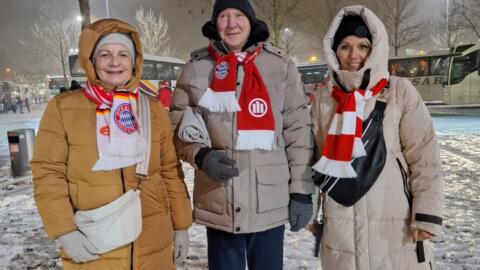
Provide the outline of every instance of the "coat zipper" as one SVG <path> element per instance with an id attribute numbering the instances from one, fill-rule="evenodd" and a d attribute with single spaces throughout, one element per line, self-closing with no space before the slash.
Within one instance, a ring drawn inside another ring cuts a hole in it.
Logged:
<path id="1" fill-rule="evenodd" d="M 398 164 L 402 176 L 403 182 L 403 186 L 405 195 L 409 204 L 410 209 L 412 209 L 412 200 L 413 200 L 410 189 L 408 181 L 408 177 L 406 172 L 401 163 L 399 158 L 397 156 L 396 160 Z"/>
<path id="2" fill-rule="evenodd" d="M 123 193 L 125 194 L 126 192 L 125 180 L 124 171 L 122 167 L 120 170 L 121 174 L 122 184 Z M 130 265 L 130 269 L 133 270 L 133 258 L 134 260 L 133 253 L 133 242 L 130 246 L 131 252 L 130 250 L 131 256 Z"/>

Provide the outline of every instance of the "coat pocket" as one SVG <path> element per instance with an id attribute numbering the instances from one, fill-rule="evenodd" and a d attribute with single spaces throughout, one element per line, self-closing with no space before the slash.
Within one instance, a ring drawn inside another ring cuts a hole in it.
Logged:
<path id="1" fill-rule="evenodd" d="M 227 198 L 226 197 L 226 188 L 224 183 L 215 182 L 207 177 L 204 173 L 200 171 L 196 171 L 193 196 L 194 207 L 211 212 L 216 214 L 223 215 L 226 211 Z"/>
<path id="2" fill-rule="evenodd" d="M 287 207 L 289 203 L 289 188 L 288 184 L 290 177 L 289 169 L 287 164 L 277 164 L 275 165 L 270 165 L 258 167 L 256 168 L 257 186 L 257 212 L 261 213 L 285 207 Z"/>

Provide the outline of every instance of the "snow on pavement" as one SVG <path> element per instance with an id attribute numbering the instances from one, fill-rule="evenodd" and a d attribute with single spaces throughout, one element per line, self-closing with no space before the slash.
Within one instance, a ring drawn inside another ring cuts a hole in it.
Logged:
<path id="1" fill-rule="evenodd" d="M 434 238 L 434 250 L 436 258 L 436 266 L 438 270 L 451 269 L 480 270 L 480 136 L 473 134 L 450 134 L 440 136 L 441 153 L 445 179 L 445 210 L 444 229 L 442 234 Z M 25 185 L 9 186 L 9 190 L 0 190 L 0 269 L 60 269 L 61 264 L 58 258 L 59 254 L 58 244 L 47 239 L 44 232 L 33 201 L 32 188 Z M 284 270 L 295 270 L 320 269 L 319 260 L 312 255 L 313 239 L 312 235 L 305 230 L 297 233 L 290 232 L 287 225 L 285 241 Z M 179 269 L 190 270 L 201 270 L 208 269 L 207 264 L 205 228 L 195 224 L 190 230 L 191 242 L 189 258 Z M 190 166 L 184 165 L 185 176 L 190 193 L 193 185 L 193 170 Z"/>

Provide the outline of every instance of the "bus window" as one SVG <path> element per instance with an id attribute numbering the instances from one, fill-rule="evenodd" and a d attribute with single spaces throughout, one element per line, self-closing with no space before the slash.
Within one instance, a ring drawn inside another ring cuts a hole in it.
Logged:
<path id="1" fill-rule="evenodd" d="M 463 56 L 459 57 L 455 57 L 453 60 L 452 69 L 450 80 L 451 85 L 452 84 L 456 84 L 461 82 L 465 77 L 471 73 L 476 71 L 478 68 L 478 56 L 477 58 L 478 51 L 474 51 L 476 52 Z"/>
<path id="2" fill-rule="evenodd" d="M 86 74 L 84 70 L 80 66 L 78 59 L 78 55 L 70 55 L 69 58 L 69 62 L 70 76 L 73 77 L 86 77 Z"/>
<path id="3" fill-rule="evenodd" d="M 147 80 L 156 80 L 157 78 L 157 71 L 155 67 L 155 62 L 150 60 L 144 60 L 143 72 L 142 79 Z"/>
<path id="4" fill-rule="evenodd" d="M 418 59 L 417 66 L 417 70 L 416 75 L 419 76 L 428 76 L 429 74 L 429 67 L 427 59 Z"/>
<path id="5" fill-rule="evenodd" d="M 183 66 L 182 65 L 174 64 L 173 65 L 173 70 L 174 80 L 177 80 L 179 77 L 182 71 Z"/>
<path id="6" fill-rule="evenodd" d="M 428 58 L 414 58 L 410 59 L 398 59 L 389 61 L 389 69 L 391 74 L 402 77 L 409 77 L 426 76 L 430 75 L 429 67 L 428 62 Z"/>
<path id="7" fill-rule="evenodd" d="M 157 70 L 157 80 L 170 80 L 170 79 L 172 76 L 171 63 L 157 62 L 156 66 Z"/>
<path id="8" fill-rule="evenodd" d="M 435 76 L 442 76 L 446 74 L 448 69 L 447 70 L 448 66 L 449 58 L 444 56 L 440 56 L 442 57 L 431 57 L 430 60 L 430 71 L 431 71 L 430 75 Z"/>

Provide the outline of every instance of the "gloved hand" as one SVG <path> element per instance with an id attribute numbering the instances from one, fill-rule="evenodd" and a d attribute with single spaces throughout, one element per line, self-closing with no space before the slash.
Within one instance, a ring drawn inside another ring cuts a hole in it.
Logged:
<path id="1" fill-rule="evenodd" d="M 213 150 L 208 147 L 204 147 L 199 151 L 195 157 L 195 162 L 198 168 L 199 168 L 206 173 L 208 177 L 215 181 L 222 182 L 228 181 L 230 179 L 235 176 L 238 176 L 239 174 L 238 168 L 234 167 L 236 161 L 231 159 L 221 152 Z"/>
<path id="2" fill-rule="evenodd" d="M 65 253 L 77 263 L 82 263 L 98 259 L 101 256 L 97 255 L 98 250 L 87 238 L 84 234 L 77 230 L 63 235 L 58 238 Z"/>
<path id="3" fill-rule="evenodd" d="M 178 230 L 180 231 L 175 231 L 174 240 L 174 262 L 176 263 L 180 263 L 186 260 L 188 254 L 190 242 L 188 232 L 187 230 Z"/>
<path id="4" fill-rule="evenodd" d="M 313 213 L 313 206 L 311 196 L 310 194 L 290 193 L 289 216 L 289 220 L 291 228 L 289 229 L 293 232 L 296 232 L 305 227 L 309 222 Z"/>

